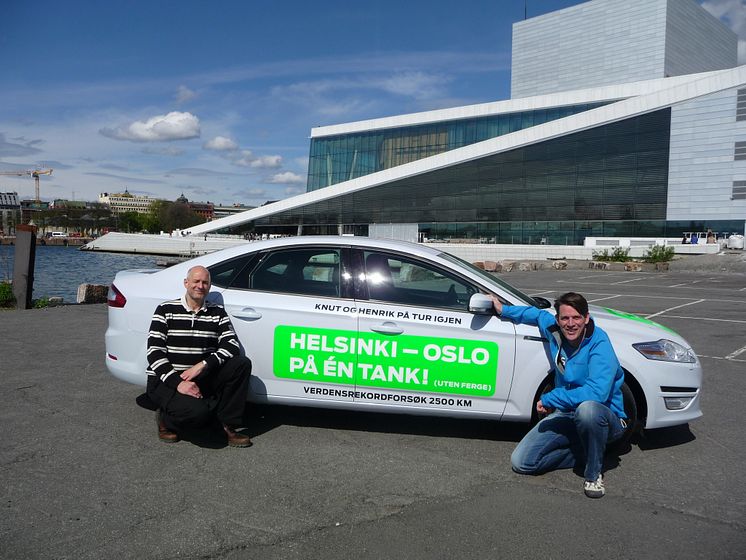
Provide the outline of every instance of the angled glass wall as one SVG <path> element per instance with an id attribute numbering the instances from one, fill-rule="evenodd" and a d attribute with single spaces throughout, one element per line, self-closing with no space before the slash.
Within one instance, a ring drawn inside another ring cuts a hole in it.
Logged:
<path id="1" fill-rule="evenodd" d="M 316 138 L 311 139 L 307 191 L 311 191 L 468 145 L 582 112 L 607 104 L 603 102 L 551 108 L 434 123 L 428 124 Z"/>
<path id="2" fill-rule="evenodd" d="M 295 230 L 300 223 L 304 233 L 336 233 L 339 226 L 361 229 L 371 223 L 418 223 L 421 234 L 431 239 L 454 238 L 471 239 L 495 243 L 522 243 L 579 244 L 587 236 L 646 235 L 664 235 L 667 194 L 670 126 L 670 108 L 656 112 L 426 173 L 274 215 L 257 221 L 254 225 Z"/>

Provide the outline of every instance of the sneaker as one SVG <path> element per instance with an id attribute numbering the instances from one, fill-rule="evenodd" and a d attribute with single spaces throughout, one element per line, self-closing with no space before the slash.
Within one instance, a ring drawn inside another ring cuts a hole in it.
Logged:
<path id="1" fill-rule="evenodd" d="M 605 492 L 603 481 L 603 475 L 599 474 L 596 480 L 592 481 L 586 480 L 584 483 L 584 492 L 587 497 L 592 498 L 600 498 L 604 496 Z"/>

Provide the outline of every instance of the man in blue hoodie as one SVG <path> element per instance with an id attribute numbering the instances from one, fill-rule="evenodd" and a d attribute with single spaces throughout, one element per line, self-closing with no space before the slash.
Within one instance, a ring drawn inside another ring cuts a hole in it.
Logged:
<path id="1" fill-rule="evenodd" d="M 607 334 L 595 325 L 589 314 L 588 303 L 582 295 L 570 292 L 559 297 L 555 302 L 556 317 L 548 311 L 529 306 L 516 306 L 504 305 L 494 296 L 493 302 L 496 313 L 501 317 L 517 323 L 537 326 L 543 337 L 547 339 L 553 360 L 555 389 L 541 395 L 536 404 L 536 412 L 544 417 L 520 442 L 511 456 L 512 470 L 521 474 L 539 474 L 556 469 L 568 468 L 584 464 L 584 490 L 586 497 L 601 498 L 605 492 L 601 471 L 606 445 L 620 438 L 626 427 L 623 399 L 621 388 L 624 381 L 624 374 Z"/>

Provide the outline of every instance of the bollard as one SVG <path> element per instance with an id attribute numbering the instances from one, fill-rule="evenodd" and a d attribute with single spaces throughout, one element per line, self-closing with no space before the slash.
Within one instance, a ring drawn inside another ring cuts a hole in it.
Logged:
<path id="1" fill-rule="evenodd" d="M 36 227 L 25 224 L 16 225 L 16 240 L 13 279 L 13 294 L 16 299 L 17 309 L 30 309 L 32 306 L 32 300 L 35 260 L 36 238 Z"/>

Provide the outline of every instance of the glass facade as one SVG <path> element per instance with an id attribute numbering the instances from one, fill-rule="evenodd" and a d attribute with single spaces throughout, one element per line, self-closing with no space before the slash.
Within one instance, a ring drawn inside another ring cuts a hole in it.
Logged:
<path id="1" fill-rule="evenodd" d="M 365 234 L 369 223 L 418 223 L 421 236 L 431 239 L 463 239 L 489 243 L 581 244 L 586 236 L 665 236 L 667 227 L 666 218 L 670 125 L 670 108 L 648 114 L 430 172 L 259 219 L 254 225 L 295 234 L 300 223 L 304 234 L 338 233 L 340 224 L 346 232 Z"/>
<path id="2" fill-rule="evenodd" d="M 317 138 L 311 139 L 307 191 L 311 191 L 468 145 L 599 107 L 607 103 L 593 103 L 479 117 L 420 125 Z"/>

